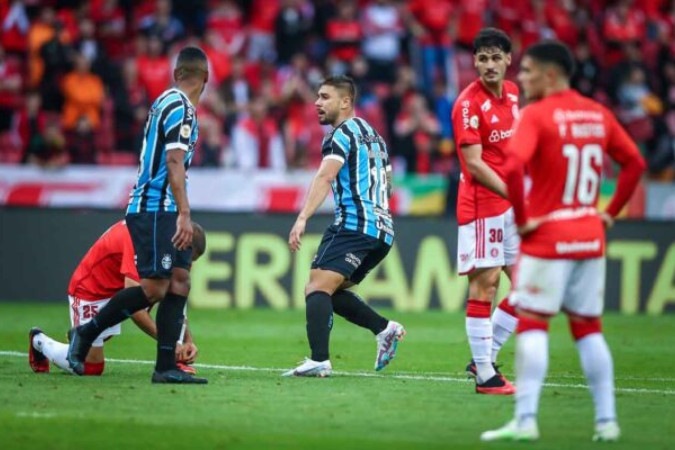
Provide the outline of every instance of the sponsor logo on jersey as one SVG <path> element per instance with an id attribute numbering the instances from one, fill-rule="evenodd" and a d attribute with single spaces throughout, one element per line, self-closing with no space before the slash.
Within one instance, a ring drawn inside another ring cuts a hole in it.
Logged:
<path id="1" fill-rule="evenodd" d="M 487 99 L 482 105 L 481 103 L 480 109 L 484 112 L 486 112 L 490 110 L 491 108 L 491 103 L 490 99 Z"/>
<path id="2" fill-rule="evenodd" d="M 462 119 L 464 131 L 465 130 L 469 128 L 469 108 L 470 102 L 468 101 L 463 101 L 462 104 Z"/>
<path id="3" fill-rule="evenodd" d="M 191 129 L 190 125 L 186 124 L 184 125 L 182 125 L 180 129 L 180 133 L 181 137 L 185 138 L 185 139 L 189 138 L 191 133 Z"/>
<path id="4" fill-rule="evenodd" d="M 596 252 L 600 250 L 601 246 L 601 239 L 595 239 L 591 241 L 573 241 L 569 242 L 561 241 L 556 243 L 555 247 L 558 254 L 565 254 L 581 252 Z"/>
<path id="5" fill-rule="evenodd" d="M 167 270 L 171 269 L 172 265 L 172 259 L 170 254 L 164 254 L 164 255 L 161 260 L 161 264 L 164 269 Z"/>
<path id="6" fill-rule="evenodd" d="M 507 94 L 507 97 L 510 101 L 518 103 L 518 96 L 514 95 L 516 94 L 509 94 L 511 93 Z M 517 105 L 516 106 L 517 108 Z"/>
<path id="7" fill-rule="evenodd" d="M 513 133 L 513 132 L 512 128 L 507 130 L 493 130 L 490 134 L 488 139 L 490 143 L 496 143 L 501 141 L 502 140 L 507 139 L 511 137 Z"/>
<path id="8" fill-rule="evenodd" d="M 345 256 L 345 261 L 349 264 L 356 268 L 358 268 L 361 264 L 361 259 L 351 253 L 347 253 Z"/>
<path id="9" fill-rule="evenodd" d="M 498 123 L 499 121 L 498 117 L 497 116 L 493 114 L 491 118 L 491 123 Z"/>
<path id="10" fill-rule="evenodd" d="M 471 117 L 469 121 L 470 126 L 474 129 L 478 129 L 479 124 L 479 120 L 478 116 L 475 115 Z"/>

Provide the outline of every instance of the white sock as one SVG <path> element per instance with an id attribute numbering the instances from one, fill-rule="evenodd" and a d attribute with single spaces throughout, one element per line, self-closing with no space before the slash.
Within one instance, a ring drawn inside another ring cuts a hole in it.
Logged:
<path id="1" fill-rule="evenodd" d="M 607 421 L 616 421 L 617 416 L 616 414 L 614 388 L 614 377 L 612 356 L 602 333 L 595 333 L 586 336 L 576 342 L 582 367 L 586 377 L 593 399 L 595 407 L 595 418 L 596 422 Z"/>
<path id="2" fill-rule="evenodd" d="M 492 315 L 492 348 L 491 359 L 494 364 L 497 360 L 498 354 L 504 344 L 508 339 L 515 329 L 518 321 L 517 317 L 513 316 L 500 308 L 496 307 Z"/>
<path id="3" fill-rule="evenodd" d="M 42 353 L 53 363 L 60 368 L 72 374 L 72 372 L 66 358 L 68 349 L 68 345 L 54 340 L 43 333 L 40 333 L 33 337 L 33 344 L 34 348 Z"/>
<path id="4" fill-rule="evenodd" d="M 492 335 L 492 326 L 489 318 L 466 317 L 466 331 L 470 346 L 473 360 L 476 365 L 478 382 L 480 384 L 492 378 L 495 374 L 491 359 Z"/>
<path id="5" fill-rule="evenodd" d="M 536 419 L 542 386 L 546 375 L 548 363 L 548 333 L 542 330 L 535 330 L 523 331 L 517 335 L 516 342 L 516 416 L 521 426 Z"/>

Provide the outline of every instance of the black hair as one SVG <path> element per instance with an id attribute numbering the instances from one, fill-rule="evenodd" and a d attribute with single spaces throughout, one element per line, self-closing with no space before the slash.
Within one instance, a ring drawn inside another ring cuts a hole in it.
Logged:
<path id="1" fill-rule="evenodd" d="M 481 29 L 474 39 L 473 44 L 473 53 L 476 54 L 479 50 L 489 48 L 497 48 L 501 50 L 505 53 L 511 53 L 512 45 L 510 38 L 504 31 L 496 28 L 489 27 Z"/>
<path id="2" fill-rule="evenodd" d="M 195 75 L 198 72 L 204 73 L 204 67 L 208 67 L 208 62 L 206 54 L 200 48 L 193 46 L 188 46 L 181 49 L 178 55 L 175 69 L 177 74 L 176 78 L 179 80 L 189 76 Z"/>
<path id="3" fill-rule="evenodd" d="M 321 82 L 320 86 L 325 86 L 323 85 L 331 86 L 339 90 L 346 92 L 348 96 L 352 99 L 352 103 L 355 103 L 357 95 L 357 91 L 355 82 L 352 78 L 344 75 L 338 75 L 336 76 L 331 76 L 325 79 Z"/>
<path id="4" fill-rule="evenodd" d="M 195 254 L 200 256 L 203 255 L 206 250 L 206 239 L 205 232 L 201 225 L 195 222 L 192 222 L 193 232 L 192 245 L 192 249 Z"/>
<path id="5" fill-rule="evenodd" d="M 558 67 L 567 78 L 571 78 L 575 70 L 575 60 L 573 55 L 568 46 L 561 42 L 556 40 L 545 40 L 532 45 L 525 51 L 524 55 L 529 57 L 540 63 L 548 64 L 552 64 Z"/>

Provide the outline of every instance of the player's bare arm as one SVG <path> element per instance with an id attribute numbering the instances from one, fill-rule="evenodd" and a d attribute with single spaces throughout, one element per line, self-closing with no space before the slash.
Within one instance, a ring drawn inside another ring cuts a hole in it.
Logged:
<path id="1" fill-rule="evenodd" d="M 186 174 L 184 163 L 184 152 L 179 149 L 167 151 L 166 161 L 167 165 L 169 183 L 178 209 L 178 214 L 176 232 L 171 241 L 178 250 L 185 250 L 191 245 L 193 232 L 190 214 L 190 210 L 186 190 L 185 178 Z"/>
<path id="2" fill-rule="evenodd" d="M 494 192 L 503 198 L 507 199 L 507 191 L 506 184 L 492 168 L 483 161 L 482 156 L 482 146 L 479 144 L 473 144 L 471 145 L 462 145 L 461 150 L 466 161 L 467 169 L 473 178 L 488 189 Z"/>
<path id="3" fill-rule="evenodd" d="M 289 237 L 289 248 L 294 252 L 300 249 L 302 235 L 304 234 L 307 220 L 312 216 L 323 202 L 331 189 L 331 185 L 344 163 L 333 159 L 324 159 L 310 186 L 306 201 L 291 230 Z"/>

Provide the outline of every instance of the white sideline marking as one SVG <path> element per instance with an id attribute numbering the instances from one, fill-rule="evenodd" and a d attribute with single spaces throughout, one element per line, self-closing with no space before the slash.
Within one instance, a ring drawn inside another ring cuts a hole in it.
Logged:
<path id="1" fill-rule="evenodd" d="M 348 371 L 333 371 L 333 374 L 340 375 L 357 377 L 380 378 L 427 381 L 452 382 L 468 383 L 467 377 L 454 377 L 441 374 L 413 374 L 401 372 L 391 372 L 386 375 L 368 372 Z M 197 363 L 193 365 L 197 368 L 231 371 L 258 372 L 276 372 L 281 373 L 288 369 L 274 368 L 269 368 L 249 366 L 235 366 L 208 364 Z M 618 387 L 614 389 L 618 393 L 630 393 L 664 395 L 675 395 L 675 390 L 663 390 L 643 388 L 622 388 Z M 154 364 L 154 361 L 144 360 L 122 359 L 114 359 L 106 358 L 106 362 L 129 364 L 143 364 L 147 365 Z M 587 389 L 586 384 L 545 383 L 544 386 L 549 387 L 580 389 Z M 0 351 L 0 356 L 19 357 L 28 357 L 27 353 L 12 351 Z M 648 381 L 657 382 L 674 380 L 667 378 L 634 378 L 630 377 L 625 380 L 636 381 Z"/>

